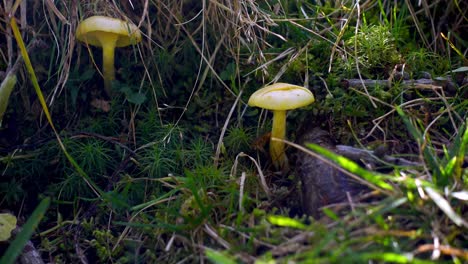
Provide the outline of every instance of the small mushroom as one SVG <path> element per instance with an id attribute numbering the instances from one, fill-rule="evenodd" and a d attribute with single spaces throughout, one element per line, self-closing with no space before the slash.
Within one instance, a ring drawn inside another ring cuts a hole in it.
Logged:
<path id="1" fill-rule="evenodd" d="M 248 102 L 248 106 L 254 106 L 274 111 L 273 112 L 273 118 L 271 138 L 285 139 L 286 127 L 286 111 L 302 107 L 310 104 L 314 102 L 314 96 L 308 89 L 300 86 L 284 83 L 275 83 L 275 84 L 267 86 L 259 90 L 252 94 Z M 276 169 L 286 169 L 288 166 L 288 161 L 284 151 L 284 142 L 278 141 L 270 140 L 270 153 L 272 161 Z"/>
<path id="2" fill-rule="evenodd" d="M 102 47 L 103 53 L 103 73 L 105 88 L 108 95 L 111 95 L 111 82 L 115 79 L 114 60 L 114 53 L 115 47 L 123 47 L 136 44 L 141 41 L 141 34 L 137 26 L 132 23 L 123 21 L 119 19 L 103 16 L 92 16 L 82 21 L 78 26 L 76 32 L 76 38 L 84 43 L 98 47 Z"/>

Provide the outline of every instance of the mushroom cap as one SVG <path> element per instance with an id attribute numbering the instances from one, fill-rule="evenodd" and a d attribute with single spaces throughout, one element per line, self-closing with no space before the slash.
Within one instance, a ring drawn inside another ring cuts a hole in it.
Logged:
<path id="1" fill-rule="evenodd" d="M 270 110 L 289 110 L 302 107 L 310 104 L 315 101 L 314 97 L 311 91 L 306 88 L 300 86 L 284 83 L 277 83 L 270 85 L 266 86 L 258 90 L 252 94 L 248 102 L 248 106 L 254 106 L 259 107 Z"/>
<path id="2" fill-rule="evenodd" d="M 76 38 L 81 41 L 97 47 L 101 47 L 109 35 L 118 36 L 115 45 L 117 47 L 123 47 L 135 44 L 141 41 L 141 34 L 137 26 L 130 22 L 126 22 L 119 19 L 103 16 L 92 16 L 82 21 L 78 26 L 76 32 Z"/>

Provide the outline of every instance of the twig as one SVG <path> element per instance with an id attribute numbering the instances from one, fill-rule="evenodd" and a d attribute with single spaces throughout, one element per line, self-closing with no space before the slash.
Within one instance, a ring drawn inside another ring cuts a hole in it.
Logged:
<path id="1" fill-rule="evenodd" d="M 304 244 L 306 243 L 317 234 L 313 233 L 315 232 L 300 232 L 299 234 L 295 236 L 281 244 L 277 246 L 276 246 L 269 251 L 276 257 L 283 256 L 287 255 L 291 253 L 296 253 L 302 251 L 301 249 L 304 249 Z"/>
<path id="2" fill-rule="evenodd" d="M 377 162 L 382 161 L 396 165 L 405 166 L 422 166 L 423 163 L 410 161 L 403 158 L 398 158 L 387 155 L 383 155 L 379 154 L 374 151 L 367 150 L 353 147 L 344 145 L 336 145 L 337 154 L 344 156 L 352 160 L 356 161 L 363 160 L 367 162 L 373 163 Z"/>
<path id="3" fill-rule="evenodd" d="M 443 245 L 439 245 L 438 247 L 432 244 L 426 244 L 418 247 L 414 252 L 414 254 L 419 254 L 424 252 L 438 250 L 442 253 L 446 255 L 448 255 L 457 256 L 466 260 L 468 260 L 468 251 L 461 249 Z"/>
<path id="4" fill-rule="evenodd" d="M 232 248 L 230 244 L 228 242 L 218 235 L 218 234 L 209 224 L 205 224 L 204 227 L 205 232 L 212 238 L 222 246 L 226 249 L 228 250 Z"/>
<path id="5" fill-rule="evenodd" d="M 437 80 L 422 78 L 423 79 L 407 80 L 403 80 L 399 83 L 405 88 L 426 89 L 442 89 L 448 87 L 455 87 L 457 84 L 449 77 L 447 77 L 446 80 Z M 389 88 L 393 84 L 387 80 L 377 80 L 367 79 L 363 80 L 359 79 L 344 79 L 341 81 L 341 85 L 346 88 L 353 87 L 360 87 L 363 83 L 367 87 L 375 87 L 380 86 Z"/>

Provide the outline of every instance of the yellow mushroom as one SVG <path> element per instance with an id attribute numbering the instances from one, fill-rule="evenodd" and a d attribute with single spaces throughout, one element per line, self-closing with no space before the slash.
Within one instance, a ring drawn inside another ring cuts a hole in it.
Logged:
<path id="1" fill-rule="evenodd" d="M 314 102 L 314 96 L 308 89 L 300 86 L 284 83 L 275 83 L 275 84 L 264 87 L 252 94 L 248 102 L 248 106 L 254 106 L 274 111 L 273 112 L 273 117 L 271 137 L 279 139 L 285 139 L 286 129 L 286 115 L 287 111 L 308 105 Z M 284 142 L 278 141 L 270 140 L 270 153 L 272 161 L 276 169 L 282 169 L 287 168 L 288 164 L 287 158 L 284 152 Z"/>
<path id="2" fill-rule="evenodd" d="M 123 47 L 136 44 L 141 41 L 141 34 L 138 28 L 132 23 L 123 21 L 119 19 L 103 16 L 92 16 L 82 21 L 78 26 L 76 32 L 76 38 L 81 41 L 87 44 L 102 48 L 103 52 L 103 73 L 105 88 L 108 95 L 111 95 L 111 82 L 115 79 L 114 60 L 114 52 L 116 47 Z"/>

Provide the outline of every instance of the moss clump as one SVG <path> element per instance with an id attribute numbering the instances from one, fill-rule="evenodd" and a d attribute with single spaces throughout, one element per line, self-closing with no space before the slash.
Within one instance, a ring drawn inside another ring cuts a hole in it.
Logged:
<path id="1" fill-rule="evenodd" d="M 394 65 L 401 62 L 401 56 L 396 47 L 395 41 L 387 27 L 382 25 L 374 26 L 369 26 L 365 25 L 360 28 L 359 32 L 344 42 L 349 52 L 343 55 L 341 58 L 337 59 L 337 68 L 350 77 L 354 77 L 358 73 L 357 65 L 362 76 L 366 78 L 371 78 L 386 77 L 391 69 L 393 69 Z"/>

